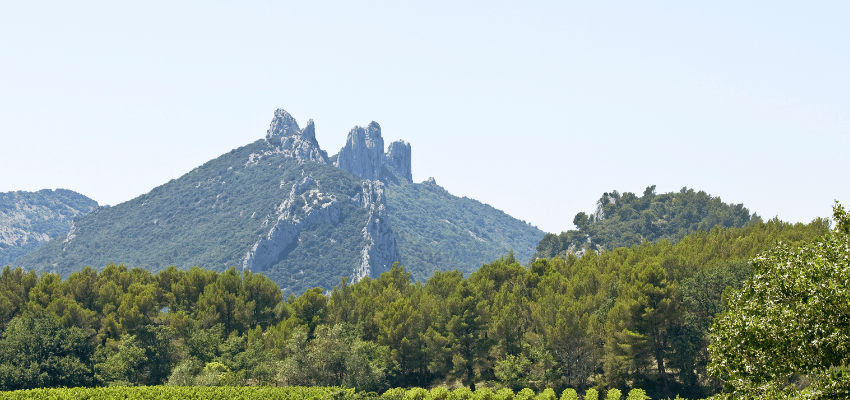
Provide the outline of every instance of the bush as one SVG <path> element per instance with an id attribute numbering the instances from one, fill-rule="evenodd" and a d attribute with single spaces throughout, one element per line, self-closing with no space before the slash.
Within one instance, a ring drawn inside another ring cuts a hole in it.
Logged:
<path id="1" fill-rule="evenodd" d="M 577 393 L 575 389 L 571 388 L 568 388 L 563 391 L 561 395 L 560 400 L 578 400 L 579 398 Z"/>
<path id="2" fill-rule="evenodd" d="M 606 400 L 620 400 L 622 396 L 622 391 L 616 388 L 613 388 L 608 391 L 606 396 Z"/>
<path id="3" fill-rule="evenodd" d="M 485 387 L 481 387 L 481 388 L 476 389 L 474 399 L 477 400 L 492 400 L 496 398 L 494 392 L 489 388 Z"/>
<path id="4" fill-rule="evenodd" d="M 535 394 L 530 388 L 523 388 L 515 395 L 514 399 L 517 400 L 531 400 L 534 398 Z"/>
<path id="5" fill-rule="evenodd" d="M 447 388 L 439 386 L 441 387 L 436 387 L 431 390 L 426 399 L 431 400 L 446 400 L 450 398 L 450 392 Z"/>
<path id="6" fill-rule="evenodd" d="M 456 400 L 465 400 L 470 399 L 470 400 L 474 398 L 474 394 L 470 389 L 465 387 L 460 388 L 456 389 L 450 395 L 449 399 Z"/>
<path id="7" fill-rule="evenodd" d="M 630 390 L 629 392 L 626 400 L 650 400 L 650 398 L 643 389 L 636 389 L 638 388 Z"/>

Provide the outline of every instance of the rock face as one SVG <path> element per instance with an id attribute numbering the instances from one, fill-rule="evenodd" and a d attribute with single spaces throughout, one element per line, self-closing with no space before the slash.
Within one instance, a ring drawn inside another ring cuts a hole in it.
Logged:
<path id="1" fill-rule="evenodd" d="M 367 180 L 380 180 L 382 177 L 381 171 L 384 163 L 384 143 L 381 134 L 381 129 L 378 123 L 373 121 L 366 127 L 355 126 L 349 133 L 347 138 L 346 145 L 340 151 L 335 166 L 340 169 Z"/>
<path id="2" fill-rule="evenodd" d="M 307 122 L 307 126 L 302 130 L 299 127 L 296 121 L 289 113 L 282 109 L 277 109 L 266 135 L 266 140 L 275 151 L 283 154 L 288 157 L 295 158 L 302 161 L 311 161 L 323 164 L 328 164 L 328 157 L 326 152 L 321 150 L 315 136 L 315 128 L 312 118 Z M 251 162 L 255 159 L 252 157 Z"/>
<path id="3" fill-rule="evenodd" d="M 400 256 L 396 244 L 395 235 L 389 222 L 383 182 L 378 181 L 366 181 L 362 182 L 362 196 L 357 196 L 353 200 L 359 202 L 361 207 L 370 210 L 366 225 L 361 231 L 368 244 L 362 249 L 362 257 L 360 265 L 352 272 L 352 281 L 356 282 L 366 276 L 374 278 L 389 270 L 395 262 L 400 261 Z"/>
<path id="4" fill-rule="evenodd" d="M 411 153 L 411 145 L 402 140 L 400 140 L 389 144 L 387 153 L 386 153 L 384 158 L 386 167 L 393 173 L 399 177 L 405 179 L 409 182 L 412 182 Z"/>
<path id="5" fill-rule="evenodd" d="M 52 190 L 46 189 L 36 192 L 23 192 L 23 191 L 0 193 L 0 265 L 4 265 L 34 249 L 54 237 L 62 234 L 73 228 L 73 220 L 94 210 L 99 205 L 94 200 L 73 191 L 62 189 Z"/>
<path id="6" fill-rule="evenodd" d="M 264 238 L 255 243 L 252 249 L 245 256 L 242 267 L 257 273 L 265 270 L 279 261 L 296 245 L 299 238 L 299 233 L 304 229 L 311 226 L 324 223 L 338 224 L 340 217 L 340 208 L 335 196 L 322 193 L 320 183 L 308 175 L 301 181 L 293 184 L 288 198 L 278 208 L 278 217 L 275 224 Z"/>

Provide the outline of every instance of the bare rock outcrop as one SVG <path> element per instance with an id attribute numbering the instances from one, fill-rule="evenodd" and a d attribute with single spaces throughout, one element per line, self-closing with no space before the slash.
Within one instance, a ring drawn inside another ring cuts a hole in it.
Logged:
<path id="1" fill-rule="evenodd" d="M 283 109 L 277 109 L 266 135 L 266 140 L 271 148 L 262 154 L 251 154 L 247 164 L 255 163 L 265 155 L 277 153 L 303 161 L 311 161 L 323 164 L 329 164 L 327 153 L 321 149 L 315 136 L 315 126 L 312 119 L 308 121 L 306 127 L 301 129 L 294 118 Z"/>
<path id="2" fill-rule="evenodd" d="M 395 175 L 412 183 L 411 152 L 411 145 L 402 140 L 398 140 L 389 144 L 387 151 L 384 157 L 386 167 Z"/>
<path id="3" fill-rule="evenodd" d="M 320 182 L 314 180 L 311 176 L 307 176 L 301 182 L 297 182 L 292 185 L 289 196 L 278 208 L 278 219 L 266 237 L 255 243 L 252 250 L 248 252 L 243 260 L 243 269 L 259 272 L 265 270 L 278 262 L 297 245 L 299 233 L 304 229 L 310 226 L 326 223 L 337 224 L 340 219 L 341 209 L 334 195 L 322 194 Z"/>
<path id="4" fill-rule="evenodd" d="M 384 143 L 381 134 L 381 129 L 378 123 L 373 121 L 366 127 L 355 126 L 349 133 L 347 139 L 346 144 L 340 151 L 335 166 L 338 168 L 367 180 L 380 180 L 382 176 L 381 172 L 384 162 Z"/>
<path id="5" fill-rule="evenodd" d="M 362 184 L 362 193 L 354 199 L 359 202 L 361 207 L 369 210 L 369 215 L 366 224 L 363 229 L 362 233 L 367 242 L 361 253 L 361 264 L 352 272 L 352 281 L 356 282 L 367 276 L 374 278 L 389 270 L 395 262 L 401 260 L 396 244 L 395 236 L 389 221 L 383 182 L 366 180 Z"/>

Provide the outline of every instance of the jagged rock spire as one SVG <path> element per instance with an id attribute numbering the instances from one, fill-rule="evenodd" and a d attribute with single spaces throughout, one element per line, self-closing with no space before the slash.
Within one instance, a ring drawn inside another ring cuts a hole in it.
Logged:
<path id="1" fill-rule="evenodd" d="M 340 150 L 335 166 L 343 170 L 367 180 L 381 180 L 381 172 L 384 162 L 384 143 L 381 134 L 381 129 L 378 123 L 373 121 L 366 127 L 356 126 L 349 132 L 345 147 Z"/>
<path id="2" fill-rule="evenodd" d="M 398 140 L 389 144 L 387 153 L 385 155 L 385 164 L 390 171 L 400 177 L 412 183 L 411 154 L 411 145 L 402 140 Z"/>
<path id="3" fill-rule="evenodd" d="M 315 126 L 312 119 L 308 121 L 307 125 L 304 129 L 300 129 L 296 121 L 289 113 L 282 109 L 277 109 L 266 135 L 267 142 L 278 151 L 286 156 L 306 161 L 314 161 L 323 164 L 328 164 L 328 160 L 327 153 L 320 148 L 315 136 Z"/>

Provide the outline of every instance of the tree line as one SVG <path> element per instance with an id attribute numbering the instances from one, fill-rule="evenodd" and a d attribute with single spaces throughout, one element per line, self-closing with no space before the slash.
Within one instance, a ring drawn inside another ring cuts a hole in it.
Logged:
<path id="1" fill-rule="evenodd" d="M 589 214 L 582 212 L 576 214 L 573 221 L 577 229 L 563 232 L 559 235 L 547 234 L 540 242 L 532 259 L 541 258 L 549 258 L 559 255 L 563 257 L 570 253 L 580 254 L 587 250 L 611 250 L 618 247 L 630 247 L 646 241 L 656 243 L 662 240 L 667 240 L 673 243 L 698 230 L 708 230 L 717 225 L 725 228 L 742 227 L 753 221 L 762 221 L 759 216 L 750 212 L 743 204 L 726 204 L 718 197 L 713 197 L 703 191 L 695 191 L 686 187 L 677 192 L 656 194 L 656 186 L 652 185 L 646 188 L 641 196 L 628 192 L 620 193 L 616 190 L 604 193 L 597 202 L 595 212 Z"/>
<path id="2" fill-rule="evenodd" d="M 4 390 L 37 387 L 121 385 L 338 385 L 379 392 L 395 387 L 456 386 L 543 390 L 627 388 L 644 388 L 651 397 L 702 397 L 722 391 L 724 382 L 709 373 L 710 329 L 715 317 L 725 312 L 729 295 L 755 274 L 750 259 L 780 243 L 792 250 L 828 233 L 829 221 L 820 218 L 809 224 L 790 224 L 774 219 L 753 221 L 743 227 L 700 230 L 674 243 L 666 240 L 607 250 L 538 259 L 524 267 L 510 253 L 465 277 L 459 271 L 437 271 L 426 282 L 415 282 L 399 264 L 377 278 L 351 283 L 344 280 L 329 293 L 317 288 L 283 299 L 280 288 L 265 276 L 232 268 L 221 273 L 195 267 L 185 271 L 172 267 L 154 274 L 146 270 L 111 264 L 99 271 L 86 267 L 62 280 L 58 274 L 27 272 L 6 267 L 0 277 L 0 387 Z"/>

